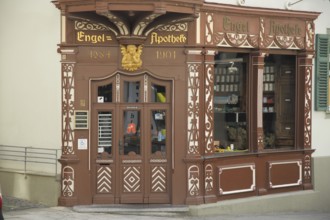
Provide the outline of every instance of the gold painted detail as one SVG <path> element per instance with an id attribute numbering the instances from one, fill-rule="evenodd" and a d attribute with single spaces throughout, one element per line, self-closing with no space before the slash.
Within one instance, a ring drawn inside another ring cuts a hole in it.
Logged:
<path id="1" fill-rule="evenodd" d="M 75 30 L 109 30 L 109 28 L 102 24 L 92 23 L 85 21 L 75 21 Z"/>
<path id="2" fill-rule="evenodd" d="M 171 32 L 175 31 L 177 32 L 182 31 L 187 32 L 188 30 L 188 24 L 186 23 L 175 23 L 177 24 L 166 25 L 161 27 L 156 30 L 161 31 L 166 31 Z"/>
<path id="3" fill-rule="evenodd" d="M 170 34 L 163 36 L 164 35 L 160 35 L 156 32 L 152 32 L 154 33 L 151 33 L 151 37 L 150 44 L 164 44 L 168 43 L 173 44 L 181 44 L 186 43 L 187 39 L 187 37 L 183 34 L 178 35 Z"/>
<path id="4" fill-rule="evenodd" d="M 169 50 L 157 50 L 156 53 L 156 58 L 159 60 L 176 60 L 176 52 L 174 49 L 173 51 Z"/>
<path id="5" fill-rule="evenodd" d="M 134 71 L 138 69 L 142 66 L 141 53 L 142 55 L 142 45 L 137 46 L 135 45 L 126 45 L 128 46 L 121 45 L 121 52 L 123 56 L 122 59 L 122 65 L 123 69 L 130 71 Z"/>
<path id="6" fill-rule="evenodd" d="M 110 50 L 104 50 L 104 51 L 92 49 L 92 50 L 89 51 L 89 55 L 90 59 L 99 60 L 106 60 L 110 59 L 111 55 Z"/>
<path id="7" fill-rule="evenodd" d="M 99 43 L 103 43 L 112 41 L 112 37 L 110 35 L 102 34 L 87 34 L 87 33 L 83 31 L 79 31 L 78 33 L 77 31 L 77 41 L 80 42 L 96 44 Z"/>

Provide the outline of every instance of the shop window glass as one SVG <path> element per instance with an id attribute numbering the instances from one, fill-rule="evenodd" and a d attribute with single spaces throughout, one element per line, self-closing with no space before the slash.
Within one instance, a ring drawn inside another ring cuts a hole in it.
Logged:
<path id="1" fill-rule="evenodd" d="M 151 102 L 154 102 L 165 103 L 167 98 L 166 95 L 166 87 L 161 85 L 153 84 L 152 83 L 151 89 L 152 87 L 151 98 Z"/>
<path id="2" fill-rule="evenodd" d="M 136 82 L 125 81 L 124 84 L 124 102 L 133 103 L 137 103 L 139 102 L 140 90 L 140 82 L 136 81 Z"/>
<path id="3" fill-rule="evenodd" d="M 246 88 L 247 74 L 246 63 L 242 54 L 232 53 L 218 53 L 215 58 L 214 92 L 214 143 L 218 151 L 223 152 L 243 152 L 248 149 L 247 134 L 246 99 L 247 101 L 246 92 Z"/>
<path id="4" fill-rule="evenodd" d="M 295 61 L 295 56 L 283 55 L 268 55 L 265 59 L 263 82 L 263 119 L 264 141 L 264 149 L 293 148 L 294 144 L 295 126 Z"/>
<path id="5" fill-rule="evenodd" d="M 98 101 L 99 103 L 106 102 L 112 102 L 112 98 L 113 90 L 112 92 L 113 87 L 111 82 L 110 84 L 102 86 L 99 86 L 98 89 Z"/>

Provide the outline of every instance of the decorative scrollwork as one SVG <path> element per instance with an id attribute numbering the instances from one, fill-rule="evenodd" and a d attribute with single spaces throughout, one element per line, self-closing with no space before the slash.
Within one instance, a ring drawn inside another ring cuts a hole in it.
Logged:
<path id="1" fill-rule="evenodd" d="M 101 31 L 108 30 L 110 29 L 106 26 L 102 24 L 91 23 L 86 21 L 75 21 L 75 30 L 91 30 L 96 31 L 94 30 Z"/>
<path id="2" fill-rule="evenodd" d="M 163 26 L 157 29 L 159 31 L 164 31 L 173 32 L 171 31 L 178 32 L 184 32 L 188 31 L 188 24 L 186 23 L 175 23 L 177 24 L 172 24 Z"/>
<path id="3" fill-rule="evenodd" d="M 213 153 L 213 123 L 214 119 L 213 112 L 213 101 L 214 75 L 213 77 L 214 69 L 214 65 L 212 64 L 206 64 L 206 69 L 205 90 L 205 139 L 206 146 L 205 150 L 205 153 Z"/>
<path id="4" fill-rule="evenodd" d="M 199 175 L 200 175 L 199 171 L 199 167 L 195 165 L 193 165 L 189 167 L 188 172 L 188 189 L 190 196 L 197 196 L 201 193 L 199 192 L 200 186 Z"/>
<path id="5" fill-rule="evenodd" d="M 198 154 L 199 152 L 199 110 L 200 112 L 199 103 L 199 90 L 200 82 L 199 78 L 200 64 L 192 63 L 194 64 L 189 64 L 188 69 L 189 69 L 188 86 L 188 141 L 188 154 Z"/>
<path id="6" fill-rule="evenodd" d="M 62 135 L 62 147 L 63 155 L 72 154 L 74 154 L 73 148 L 74 134 L 73 126 L 74 108 L 74 79 L 73 74 L 74 64 L 72 63 L 63 63 L 62 66 L 62 89 L 63 93 L 62 102 L 62 118 L 63 122 Z"/>
<path id="7" fill-rule="evenodd" d="M 206 13 L 206 24 L 205 26 L 206 30 L 205 34 L 206 32 L 206 44 L 211 44 L 213 43 L 214 27 L 214 14 L 212 13 Z"/>
<path id="8" fill-rule="evenodd" d="M 209 165 L 206 165 L 205 170 L 205 191 L 208 192 L 212 191 L 213 189 L 213 168 L 211 164 L 207 164 Z"/>
<path id="9" fill-rule="evenodd" d="M 304 129 L 304 148 L 310 148 L 311 146 L 311 112 L 312 106 L 311 108 L 312 102 L 312 67 L 310 66 L 306 66 L 305 77 L 305 104 Z"/>
<path id="10" fill-rule="evenodd" d="M 315 28 L 314 27 L 314 23 L 311 21 L 306 21 L 306 49 L 309 50 L 313 50 L 314 48 L 314 34 L 315 36 L 314 32 Z"/>
<path id="11" fill-rule="evenodd" d="M 62 171 L 62 196 L 67 197 L 72 197 L 74 193 L 74 170 L 73 168 L 69 166 L 65 166 Z"/>

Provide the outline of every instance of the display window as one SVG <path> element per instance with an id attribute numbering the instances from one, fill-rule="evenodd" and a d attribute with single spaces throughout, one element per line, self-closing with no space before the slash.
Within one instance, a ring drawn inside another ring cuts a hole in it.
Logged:
<path id="1" fill-rule="evenodd" d="M 253 115 L 253 108 L 249 107 L 250 104 L 249 100 L 253 99 L 251 90 L 262 89 L 262 124 L 264 149 L 290 149 L 294 147 L 295 115 L 295 56 L 285 55 L 269 55 L 265 56 L 262 82 L 262 87 L 255 88 L 255 84 L 247 82 L 253 78 L 249 74 L 249 58 L 248 54 L 240 53 L 220 53 L 215 56 L 214 79 L 214 98 L 213 102 L 214 106 L 214 143 L 216 152 L 227 153 L 240 153 L 253 151 L 254 146 L 249 146 L 249 132 L 254 132 L 248 128 L 249 120 L 257 120 L 257 116 L 249 119 L 248 115 Z"/>
<path id="2" fill-rule="evenodd" d="M 243 152 L 248 151 L 247 132 L 247 119 L 246 115 L 247 111 L 246 105 L 247 101 L 246 91 L 246 85 L 248 73 L 246 66 L 246 54 L 230 53 L 218 53 L 215 58 L 214 93 L 214 142 L 217 152 Z"/>

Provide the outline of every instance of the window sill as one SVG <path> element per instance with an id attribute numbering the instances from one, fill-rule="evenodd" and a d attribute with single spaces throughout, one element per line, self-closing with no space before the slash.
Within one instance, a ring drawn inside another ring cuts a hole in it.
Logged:
<path id="1" fill-rule="evenodd" d="M 256 152 L 252 152 L 248 150 L 235 150 L 233 151 L 229 150 L 225 150 L 222 152 L 214 152 L 214 154 L 212 155 L 206 156 L 203 158 L 208 159 L 217 158 L 230 157 L 249 156 L 253 156 L 257 157 L 264 156 L 272 154 L 286 154 L 304 152 L 314 152 L 314 149 L 294 149 L 290 147 L 291 148 L 287 148 L 267 149 L 262 150 L 264 151 Z"/>

